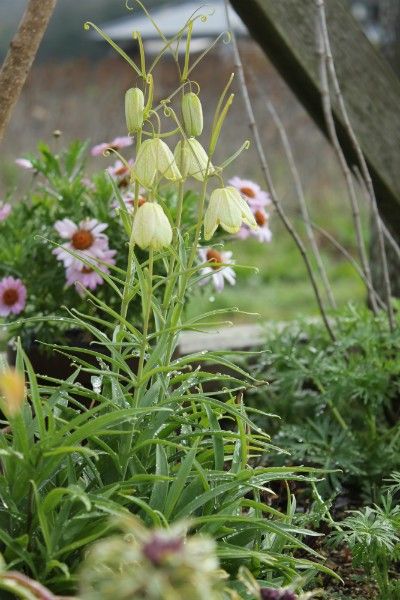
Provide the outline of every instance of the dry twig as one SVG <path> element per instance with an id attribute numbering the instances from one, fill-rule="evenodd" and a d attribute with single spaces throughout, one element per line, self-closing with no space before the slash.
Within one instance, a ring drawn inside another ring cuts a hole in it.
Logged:
<path id="1" fill-rule="evenodd" d="M 228 27 L 231 33 L 235 60 L 235 64 L 239 77 L 241 91 L 249 120 L 249 126 L 252 132 L 261 166 L 271 197 L 272 202 L 287 231 L 295 243 L 302 257 L 315 295 L 322 319 L 329 335 L 334 342 L 336 339 L 330 323 L 328 319 L 310 261 L 308 257 L 306 249 L 300 237 L 292 225 L 280 203 L 271 175 L 268 163 L 261 140 L 259 129 L 256 122 L 252 104 L 245 79 L 243 66 L 235 35 L 231 28 L 230 23 L 228 0 L 225 0 L 225 8 Z"/>
<path id="2" fill-rule="evenodd" d="M 370 283 L 366 278 L 361 268 L 358 263 L 355 259 L 337 239 L 326 230 L 315 223 L 311 221 L 310 224 L 316 230 L 327 239 L 328 239 L 337 250 L 342 253 L 345 258 L 349 261 L 356 271 L 360 277 L 367 288 L 370 294 L 375 296 L 377 302 L 382 309 L 387 309 L 384 303 L 378 294 L 373 288 Z"/>
<path id="3" fill-rule="evenodd" d="M 307 235 L 309 239 L 310 245 L 315 258 L 326 293 L 332 308 L 336 309 L 337 307 L 334 297 L 332 288 L 329 281 L 318 246 L 314 233 L 307 204 L 304 193 L 300 175 L 295 162 L 290 142 L 284 126 L 274 106 L 271 101 L 267 100 L 267 108 L 271 115 L 277 127 L 288 162 L 289 168 L 292 175 L 299 204 Z"/>
<path id="4" fill-rule="evenodd" d="M 372 181 L 366 161 L 350 121 L 346 106 L 341 91 L 332 54 L 327 24 L 324 0 L 315 0 L 318 12 L 318 29 L 321 83 L 323 83 L 323 93 L 324 103 L 329 111 L 325 114 L 333 143 L 338 154 L 339 160 L 344 171 L 351 199 L 353 206 L 355 192 L 350 170 L 345 159 L 338 140 L 333 120 L 326 69 L 327 69 L 331 78 L 335 95 L 343 118 L 345 129 L 349 136 L 361 168 L 361 173 L 370 196 L 373 216 L 376 224 L 380 258 L 383 272 L 385 297 L 388 315 L 389 327 L 393 331 L 395 325 L 391 297 L 391 290 L 388 266 L 384 244 L 383 231 Z M 356 229 L 362 265 L 366 276 L 372 285 L 372 279 L 368 262 L 364 255 L 365 249 L 359 228 L 361 223 L 357 220 Z M 372 295 L 371 304 L 374 309 L 374 299 Z"/>
<path id="5" fill-rule="evenodd" d="M 349 196 L 355 230 L 357 247 L 360 258 L 361 266 L 365 277 L 369 282 L 372 288 L 372 278 L 366 250 L 363 236 L 362 227 L 357 196 L 351 171 L 348 165 L 339 141 L 333 116 L 333 112 L 330 94 L 327 67 L 327 50 L 321 28 L 318 23 L 317 32 L 317 52 L 319 59 L 319 71 L 323 110 L 325 119 L 329 134 L 330 139 L 336 153 L 342 171 L 344 176 Z M 371 305 L 375 314 L 379 311 L 373 295 L 371 298 Z M 320 4 L 320 0 L 316 0 L 318 7 Z"/>

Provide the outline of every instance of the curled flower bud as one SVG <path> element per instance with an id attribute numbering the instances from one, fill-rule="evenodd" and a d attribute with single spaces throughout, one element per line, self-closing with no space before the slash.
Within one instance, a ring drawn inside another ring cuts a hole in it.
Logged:
<path id="1" fill-rule="evenodd" d="M 143 142 L 139 149 L 134 169 L 134 174 L 137 180 L 146 188 L 151 188 L 154 184 L 157 173 L 169 180 L 174 181 L 181 179 L 181 174 L 177 166 L 173 155 L 166 143 L 159 138 L 153 138 Z"/>
<path id="2" fill-rule="evenodd" d="M 197 94 L 191 92 L 184 95 L 182 101 L 182 110 L 183 122 L 186 133 L 190 137 L 201 135 L 203 128 L 203 114 L 201 102 Z"/>
<path id="3" fill-rule="evenodd" d="M 127 128 L 130 134 L 138 130 L 142 127 L 144 118 L 144 96 L 142 90 L 138 88 L 129 88 L 125 95 L 125 112 Z"/>
<path id="4" fill-rule="evenodd" d="M 242 221 L 252 229 L 257 229 L 257 224 L 251 210 L 236 188 L 230 186 L 214 190 L 211 195 L 209 204 L 205 214 L 204 225 L 204 234 L 205 240 L 209 240 L 212 236 L 219 225 L 229 233 L 237 233 L 241 227 Z"/>
<path id="5" fill-rule="evenodd" d="M 23 375 L 14 369 L 10 368 L 0 373 L 0 395 L 3 397 L 2 408 L 7 417 L 15 417 L 20 411 L 25 398 L 25 383 Z"/>
<path id="6" fill-rule="evenodd" d="M 204 181 L 205 177 L 212 175 L 215 171 L 203 146 L 194 138 L 190 138 L 187 140 L 182 140 L 178 142 L 174 152 L 174 156 L 179 169 L 183 177 L 191 176 L 200 181 Z"/>
<path id="7" fill-rule="evenodd" d="M 172 240 L 172 229 L 170 223 L 161 206 L 154 202 L 144 202 L 138 209 L 135 215 L 133 223 L 133 239 L 138 246 L 143 249 L 148 249 L 159 250 L 170 245 Z"/>

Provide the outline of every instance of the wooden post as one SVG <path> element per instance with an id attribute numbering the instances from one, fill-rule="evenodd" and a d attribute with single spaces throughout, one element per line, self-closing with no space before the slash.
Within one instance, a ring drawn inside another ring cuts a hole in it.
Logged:
<path id="1" fill-rule="evenodd" d="M 325 0 L 332 50 L 344 99 L 355 131 L 370 170 L 382 218 L 395 239 L 400 243 L 400 82 L 389 65 L 368 40 L 342 0 Z M 230 0 L 232 5 L 246 24 L 253 37 L 260 45 L 323 132 L 327 135 L 322 106 L 315 38 L 315 0 Z M 340 142 L 349 165 L 355 165 L 356 161 L 352 144 L 345 130 L 340 112 L 333 97 L 334 116 Z"/>
<path id="2" fill-rule="evenodd" d="M 57 0 L 29 0 L 17 32 L 11 42 L 10 47 L 0 71 L 0 141 L 1 141 L 15 105 L 20 95 L 53 11 Z"/>

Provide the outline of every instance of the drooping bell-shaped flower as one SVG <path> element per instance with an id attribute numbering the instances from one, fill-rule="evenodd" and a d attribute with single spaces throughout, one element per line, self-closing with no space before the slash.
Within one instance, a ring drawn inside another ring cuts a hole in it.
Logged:
<path id="1" fill-rule="evenodd" d="M 133 223 L 133 238 L 135 243 L 141 248 L 145 250 L 150 249 L 157 251 L 170 245 L 172 240 L 172 229 L 170 223 L 161 206 L 154 202 L 144 202 L 138 209 L 135 215 Z"/>
<path id="2" fill-rule="evenodd" d="M 125 94 L 125 111 L 127 130 L 131 134 L 142 128 L 144 117 L 144 94 L 140 88 L 129 88 Z"/>
<path id="3" fill-rule="evenodd" d="M 177 181 L 181 179 L 181 174 L 176 164 L 174 156 L 166 143 L 159 138 L 153 138 L 143 142 L 140 147 L 137 156 L 136 162 L 134 168 L 134 175 L 141 185 L 147 188 L 152 188 L 158 174 L 167 179 L 173 181 Z"/>
<path id="4" fill-rule="evenodd" d="M 203 114 L 201 102 L 197 94 L 190 92 L 183 96 L 181 108 L 182 108 L 182 112 L 183 122 L 186 134 L 190 137 L 201 135 L 203 128 Z"/>
<path id="5" fill-rule="evenodd" d="M 181 173 L 184 178 L 191 176 L 200 181 L 204 181 L 205 177 L 212 175 L 215 171 L 203 146 L 194 138 L 190 138 L 186 140 L 180 140 L 177 145 L 174 152 L 175 160 Z"/>
<path id="6" fill-rule="evenodd" d="M 237 233 L 243 223 L 247 224 L 251 229 L 257 229 L 257 224 L 251 210 L 246 202 L 241 196 L 237 189 L 230 186 L 216 189 L 212 193 L 210 199 L 205 215 L 204 224 L 204 239 L 209 241 L 219 225 L 229 233 Z"/>

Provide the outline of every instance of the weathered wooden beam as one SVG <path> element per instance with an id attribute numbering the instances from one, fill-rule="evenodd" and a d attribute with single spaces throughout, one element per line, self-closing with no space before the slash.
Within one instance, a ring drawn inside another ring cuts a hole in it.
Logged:
<path id="1" fill-rule="evenodd" d="M 367 39 L 342 0 L 326 0 L 326 8 L 333 55 L 345 102 L 354 128 L 370 169 L 382 217 L 396 238 L 400 237 L 400 81 L 385 60 Z M 323 132 L 327 135 L 321 100 L 315 39 L 316 13 L 314 0 L 230 0 L 232 5 L 245 23 L 253 37 L 257 41 Z M 355 158 L 351 142 L 346 132 L 334 98 L 332 99 L 339 138 L 348 161 L 353 165 Z"/>

